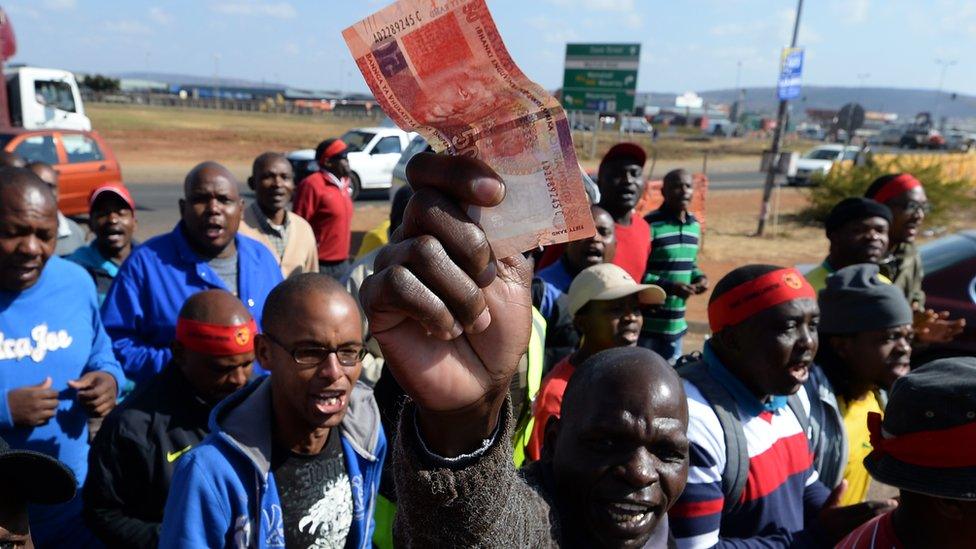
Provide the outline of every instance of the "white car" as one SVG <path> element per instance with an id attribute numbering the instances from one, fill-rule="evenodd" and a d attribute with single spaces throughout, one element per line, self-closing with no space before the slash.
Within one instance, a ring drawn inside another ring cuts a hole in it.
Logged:
<path id="1" fill-rule="evenodd" d="M 814 148 L 808 151 L 797 160 L 795 175 L 788 177 L 788 185 L 809 184 L 814 176 L 824 176 L 828 173 L 835 162 L 843 160 L 854 160 L 860 148 L 856 146 L 846 146 L 838 144 L 826 144 Z"/>
<path id="2" fill-rule="evenodd" d="M 398 128 L 378 127 L 354 128 L 340 137 L 348 146 L 348 159 L 351 171 L 350 178 L 350 191 L 354 201 L 362 191 L 389 189 L 393 170 L 407 146 L 417 134 L 413 132 L 406 132 Z M 296 183 L 318 169 L 314 156 L 314 149 L 304 149 L 291 152 L 286 156 L 294 168 Z"/>

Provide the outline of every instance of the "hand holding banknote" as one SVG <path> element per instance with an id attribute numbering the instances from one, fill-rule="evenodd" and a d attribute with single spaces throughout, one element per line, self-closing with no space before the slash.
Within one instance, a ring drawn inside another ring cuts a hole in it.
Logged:
<path id="1" fill-rule="evenodd" d="M 415 130 L 424 136 L 435 150 L 478 158 L 492 168 L 504 181 L 508 190 L 502 203 L 490 207 L 472 206 L 467 213 L 482 227 L 497 257 L 507 257 L 535 247 L 593 236 L 594 230 L 566 115 L 558 101 L 522 73 L 507 52 L 483 0 L 401 0 L 345 30 L 343 36 L 367 82 L 385 112 L 404 130 Z"/>

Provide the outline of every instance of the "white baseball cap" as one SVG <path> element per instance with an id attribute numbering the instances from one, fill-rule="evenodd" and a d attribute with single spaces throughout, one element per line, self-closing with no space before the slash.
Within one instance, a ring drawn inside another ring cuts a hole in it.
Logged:
<path id="1" fill-rule="evenodd" d="M 637 284 L 625 270 L 618 266 L 610 263 L 603 263 L 586 268 L 578 274 L 571 284 L 568 293 L 570 314 L 574 315 L 589 301 L 606 301 L 616 299 L 638 293 L 639 302 L 643 305 L 660 305 L 666 300 L 666 292 L 659 286 L 651 284 Z"/>

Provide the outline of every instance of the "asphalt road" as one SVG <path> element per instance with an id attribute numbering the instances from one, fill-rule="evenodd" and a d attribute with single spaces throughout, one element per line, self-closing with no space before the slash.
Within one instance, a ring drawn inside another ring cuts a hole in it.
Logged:
<path id="1" fill-rule="evenodd" d="M 139 224 L 136 237 L 141 240 L 171 230 L 178 218 L 178 202 L 182 194 L 182 185 L 176 182 L 168 183 L 143 183 L 131 180 L 127 182 L 137 204 L 137 218 Z M 749 172 L 737 172 L 715 173 L 710 175 L 710 190 L 732 190 L 761 188 L 765 175 L 751 171 Z M 387 199 L 385 193 L 376 193 L 356 200 L 356 210 L 373 207 L 382 206 Z M 248 189 L 242 189 L 242 193 L 247 201 L 253 200 L 253 193 Z"/>

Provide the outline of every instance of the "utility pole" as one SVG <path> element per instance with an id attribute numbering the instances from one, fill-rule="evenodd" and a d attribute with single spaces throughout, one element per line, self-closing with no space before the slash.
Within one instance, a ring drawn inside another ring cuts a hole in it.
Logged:
<path id="1" fill-rule="evenodd" d="M 940 118 L 941 118 L 941 107 L 943 86 L 948 67 L 957 64 L 957 60 L 937 59 L 934 62 L 941 67 L 940 77 L 937 91 L 935 115 L 932 122 L 938 126 L 941 132 L 943 130 Z"/>
<path id="2" fill-rule="evenodd" d="M 763 235 L 769 213 L 770 201 L 775 182 L 777 166 L 776 158 L 779 153 L 786 115 L 787 107 L 787 100 L 780 100 L 778 108 L 777 121 L 774 131 L 771 149 L 772 157 L 766 176 L 763 192 L 763 197 L 760 215 L 755 236 Z M 798 33 L 803 3 L 803 0 L 798 0 L 791 43 L 791 48 L 795 48 L 797 44 Z"/>

